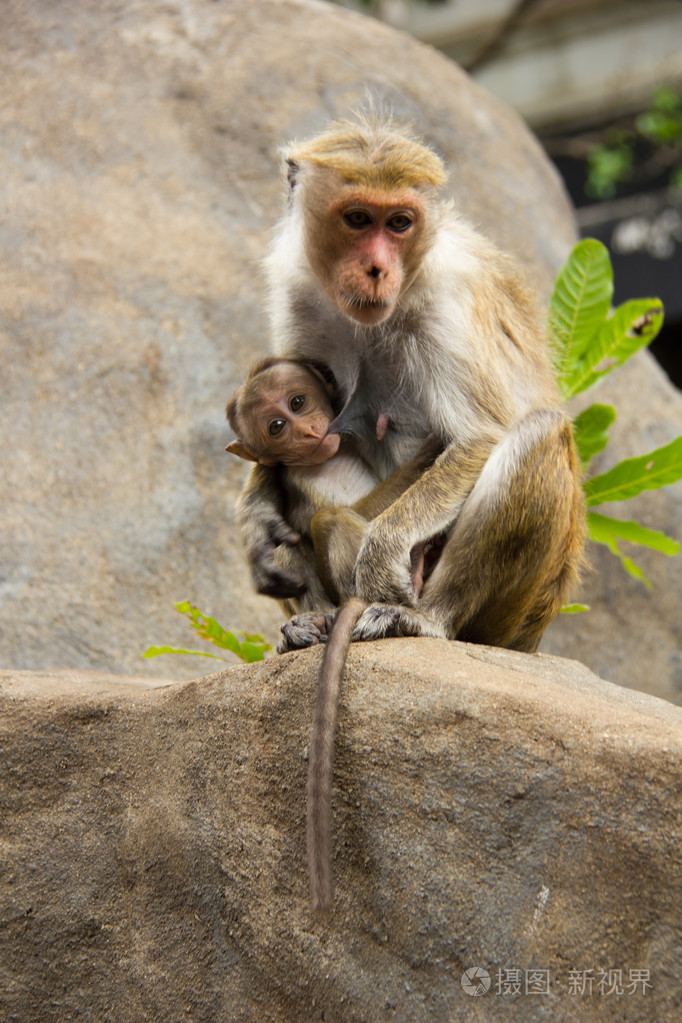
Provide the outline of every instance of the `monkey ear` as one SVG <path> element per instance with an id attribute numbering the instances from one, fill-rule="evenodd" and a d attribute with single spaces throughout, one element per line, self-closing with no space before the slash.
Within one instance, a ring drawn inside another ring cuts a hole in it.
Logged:
<path id="1" fill-rule="evenodd" d="M 335 378 L 329 369 L 321 364 L 311 360 L 302 359 L 301 364 L 316 377 L 332 402 L 336 395 L 337 391 Z"/>
<path id="2" fill-rule="evenodd" d="M 227 445 L 225 449 L 228 452 L 236 455 L 246 460 L 251 461 L 270 467 L 275 467 L 278 462 L 256 454 L 256 453 L 241 441 L 237 440 Z"/>
<path id="3" fill-rule="evenodd" d="M 286 158 L 287 170 L 287 180 L 292 192 L 297 182 L 297 175 L 300 169 L 300 165 L 292 158 Z"/>
<path id="4" fill-rule="evenodd" d="M 235 440 L 226 446 L 225 450 L 230 453 L 249 461 L 259 462 L 258 456 L 249 448 L 239 440 Z"/>

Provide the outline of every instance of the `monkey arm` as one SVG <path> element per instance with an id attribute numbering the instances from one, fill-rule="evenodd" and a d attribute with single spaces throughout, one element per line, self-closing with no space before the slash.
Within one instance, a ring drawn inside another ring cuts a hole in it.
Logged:
<path id="1" fill-rule="evenodd" d="M 415 482 L 443 451 L 444 443 L 435 435 L 430 435 L 414 458 L 398 468 L 385 480 L 376 485 L 369 493 L 361 498 L 352 505 L 353 510 L 367 520 L 372 520 L 383 512 Z"/>
<path id="2" fill-rule="evenodd" d="M 256 591 L 275 598 L 298 597 L 306 587 L 305 581 L 284 570 L 276 562 L 274 549 L 282 544 L 294 546 L 301 540 L 300 535 L 289 526 L 282 515 L 282 489 L 277 470 L 258 464 L 253 467 L 237 503 L 236 511 L 238 524 Z"/>
<path id="3" fill-rule="evenodd" d="M 413 583 L 414 574 L 411 553 L 414 547 L 450 529 L 487 461 L 497 438 L 486 437 L 465 449 L 451 444 L 435 463 L 428 469 L 384 511 L 369 524 L 355 564 L 356 594 L 369 602 L 379 602 L 414 605 L 417 597 Z"/>

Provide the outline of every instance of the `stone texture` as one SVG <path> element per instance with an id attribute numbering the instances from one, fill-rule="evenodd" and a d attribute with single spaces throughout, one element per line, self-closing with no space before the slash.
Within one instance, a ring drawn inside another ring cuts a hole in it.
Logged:
<path id="1" fill-rule="evenodd" d="M 682 712 L 671 704 L 603 682 L 575 662 L 431 640 L 388 640 L 351 649 L 336 749 L 334 805 L 336 909 L 329 923 L 314 920 L 308 908 L 304 840 L 306 752 L 320 648 L 171 685 L 93 672 L 1 672 L 0 677 L 0 803 L 2 810 L 0 1017 L 4 1021 L 134 1023 L 216 1022 L 482 1021 L 671 1021 L 680 1015 L 681 819 L 679 780 Z M 569 970 L 590 970 L 650 970 L 647 994 L 570 994 Z M 549 994 L 505 996 L 496 991 L 496 970 L 549 970 Z M 461 989 L 462 971 L 478 965 L 489 969 L 494 985 L 486 996 L 473 999 Z"/>
<path id="2" fill-rule="evenodd" d="M 281 618 L 275 603 L 252 596 L 235 531 L 232 505 L 243 476 L 243 464 L 222 451 L 229 438 L 224 404 L 254 357 L 268 349 L 259 264 L 281 206 L 278 147 L 287 139 L 314 131 L 370 93 L 416 123 L 452 167 L 452 190 L 467 213 L 528 266 L 546 293 L 573 233 L 571 213 L 557 177 L 522 123 L 438 53 L 388 28 L 329 5 L 288 0 L 145 0 L 17 1 L 0 5 L 2 104 L 0 115 L 0 193 L 3 211 L 0 241 L 0 428 L 5 441 L 0 456 L 0 594 L 0 664 L 25 668 L 84 667 L 127 672 L 197 674 L 196 662 L 139 660 L 148 644 L 194 645 L 173 604 L 188 597 L 227 624 L 275 636 Z"/>
<path id="3" fill-rule="evenodd" d="M 588 545 L 589 568 L 584 574 L 579 598 L 593 609 L 587 614 L 562 616 L 551 625 L 540 646 L 545 652 L 577 657 L 603 678 L 682 704 L 682 569 L 679 555 L 673 558 L 624 542 L 622 549 L 641 567 L 653 586 L 649 588 L 626 573 L 618 561 L 603 545 Z M 610 430 L 610 446 L 591 463 L 590 474 L 606 471 L 622 459 L 638 456 L 669 443 L 682 433 L 682 396 L 648 352 L 643 352 L 608 377 L 601 386 L 576 399 L 575 412 L 595 401 L 614 405 L 620 414 Z M 660 530 L 682 543 L 682 482 L 658 491 L 647 491 L 631 501 L 600 507 L 594 510 L 622 519 L 634 519 L 650 529 Z"/>
<path id="4" fill-rule="evenodd" d="M 140 660 L 148 644 L 196 645 L 172 605 L 188 597 L 227 624 L 275 637 L 281 614 L 274 602 L 252 595 L 234 526 L 233 503 L 244 469 L 222 451 L 228 437 L 223 405 L 253 357 L 268 348 L 259 265 L 280 206 L 278 146 L 288 138 L 307 134 L 371 94 L 412 120 L 449 163 L 452 194 L 468 216 L 529 269 L 544 296 L 574 236 L 572 215 L 555 173 L 522 123 L 438 53 L 380 24 L 328 5 L 297 0 L 72 0 L 11 0 L 0 5 L 2 104 L 0 111 L 0 428 L 4 441 L 0 455 L 0 664 L 20 668 L 84 668 L 189 678 L 198 671 L 195 660 Z M 595 606 L 592 614 L 555 624 L 547 648 L 582 658 L 606 678 L 680 698 L 680 563 L 652 554 L 641 559 L 656 585 L 649 595 L 608 556 L 594 552 L 594 563 L 608 572 L 588 577 L 584 596 Z M 680 394 L 666 391 L 650 361 L 629 375 L 614 377 L 623 449 L 638 453 L 657 436 L 667 439 L 682 429 Z M 646 494 L 640 503 L 646 523 L 680 536 L 680 488 L 674 497 Z"/>

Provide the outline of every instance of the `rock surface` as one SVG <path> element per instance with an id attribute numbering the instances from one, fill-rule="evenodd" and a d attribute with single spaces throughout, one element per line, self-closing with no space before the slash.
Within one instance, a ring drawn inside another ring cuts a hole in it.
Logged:
<path id="1" fill-rule="evenodd" d="M 0 455 L 0 664 L 21 668 L 85 668 L 188 678 L 197 673 L 196 661 L 139 659 L 148 644 L 196 645 L 172 605 L 188 597 L 229 626 L 275 635 L 281 616 L 274 602 L 252 595 L 234 526 L 233 503 L 244 469 L 222 451 L 229 437 L 222 408 L 253 357 L 268 349 L 259 264 L 280 207 L 278 146 L 288 138 L 307 134 L 371 94 L 416 124 L 449 163 L 452 194 L 466 214 L 528 269 L 544 295 L 574 235 L 571 212 L 555 173 L 522 123 L 440 54 L 391 29 L 329 5 L 297 0 L 70 0 L 18 0 L 0 5 L 2 108 L 0 112 L 0 360 L 0 427 L 4 441 Z M 679 614 L 682 580 L 677 563 L 652 554 L 643 565 L 657 585 L 650 595 L 612 563 L 607 574 L 588 578 L 586 598 L 596 607 L 590 616 L 556 623 L 548 647 L 584 659 L 606 677 L 677 699 L 680 693 Z M 677 394 L 666 399 L 669 416 L 660 430 L 660 388 L 652 365 L 645 363 L 620 410 L 625 443 L 682 426 L 682 402 Z M 642 499 L 648 525 L 680 535 L 679 489 L 675 504 L 651 494 Z"/>
<path id="2" fill-rule="evenodd" d="M 392 640 L 355 646 L 350 653 L 336 748 L 334 806 L 336 905 L 330 922 L 315 920 L 308 909 L 304 830 L 306 758 L 320 648 L 182 683 L 166 684 L 89 672 L 4 672 L 0 674 L 0 784 L 4 875 L 0 889 L 3 955 L 0 964 L 0 1017 L 3 1021 L 151 1023 L 412 1021 L 672 1021 L 680 1016 L 681 826 L 679 759 L 682 746 L 682 711 L 665 702 L 602 682 L 577 663 L 434 640 Z M 464 969 L 487 968 L 493 983 L 485 997 L 470 997 L 460 985 Z M 599 970 L 623 970 L 623 993 L 598 993 Z M 593 970 L 594 994 L 571 992 L 570 970 Z M 498 981 L 520 970 L 521 994 L 498 993 Z M 526 971 L 539 970 L 543 993 L 525 994 Z M 628 987 L 635 970 L 649 970 L 646 994 Z"/>
<path id="3" fill-rule="evenodd" d="M 588 544 L 589 569 L 584 573 L 579 598 L 591 607 L 589 614 L 563 615 L 551 625 L 540 646 L 546 652 L 570 657 L 577 656 L 601 677 L 682 704 L 682 556 L 669 557 L 623 541 L 622 550 L 635 561 L 653 585 L 649 588 L 626 573 L 616 558 L 602 545 Z M 666 444 L 682 434 L 682 397 L 647 351 L 643 352 L 607 378 L 601 386 L 575 400 L 574 413 L 592 402 L 612 404 L 620 414 L 609 431 L 610 441 L 604 452 L 592 461 L 590 475 L 606 471 L 622 459 L 637 457 Z M 622 519 L 633 519 L 682 543 L 682 482 L 657 492 L 648 491 L 625 503 L 600 506 L 596 511 Z"/>
<path id="4" fill-rule="evenodd" d="M 269 348 L 259 265 L 281 207 L 280 144 L 317 129 L 371 93 L 416 124 L 445 157 L 452 171 L 451 185 L 466 213 L 524 261 L 546 292 L 574 230 L 569 206 L 554 172 L 523 124 L 443 57 L 401 34 L 332 6 L 295 0 L 147 0 L 75 0 L 58 8 L 49 0 L 0 6 L 0 66 L 3 83 L 0 192 L 3 207 L 0 324 L 1 531 L 1 664 L 27 668 L 88 667 L 129 672 L 197 671 L 197 664 L 139 660 L 149 643 L 188 645 L 188 632 L 172 605 L 189 597 L 228 624 L 274 635 L 281 618 L 275 603 L 252 596 L 235 531 L 232 505 L 245 470 L 222 449 L 230 438 L 223 407 L 253 358 Z"/>

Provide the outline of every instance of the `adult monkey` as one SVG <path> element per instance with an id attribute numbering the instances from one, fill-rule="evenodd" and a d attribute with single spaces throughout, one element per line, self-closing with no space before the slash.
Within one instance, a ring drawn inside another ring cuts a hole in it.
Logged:
<path id="1" fill-rule="evenodd" d="M 388 123 L 369 119 L 334 124 L 322 134 L 288 152 L 289 203 L 268 261 L 271 315 L 276 353 L 292 359 L 325 363 L 348 402 L 335 426 L 356 431 L 362 439 L 361 454 L 382 479 L 413 455 L 429 433 L 441 437 L 445 450 L 433 466 L 385 511 L 370 522 L 355 564 L 355 593 L 369 604 L 355 626 L 354 639 L 371 639 L 386 635 L 437 635 L 533 652 L 576 579 L 585 535 L 582 493 L 570 423 L 560 410 L 541 319 L 509 260 L 437 196 L 446 178 L 441 160 L 414 137 Z M 306 602 L 307 579 L 295 577 L 277 565 L 276 546 L 296 543 L 298 538 L 285 521 L 275 473 L 257 465 L 239 501 L 238 515 L 257 590 L 290 601 L 303 612 L 283 627 L 285 649 L 318 642 L 330 619 Z M 444 532 L 448 537 L 439 560 L 417 598 L 412 583 L 410 551 Z M 362 421 L 391 424 L 381 439 L 355 426 Z M 336 542 L 343 543 L 343 516 Z M 336 529 L 332 512 L 327 528 Z"/>

